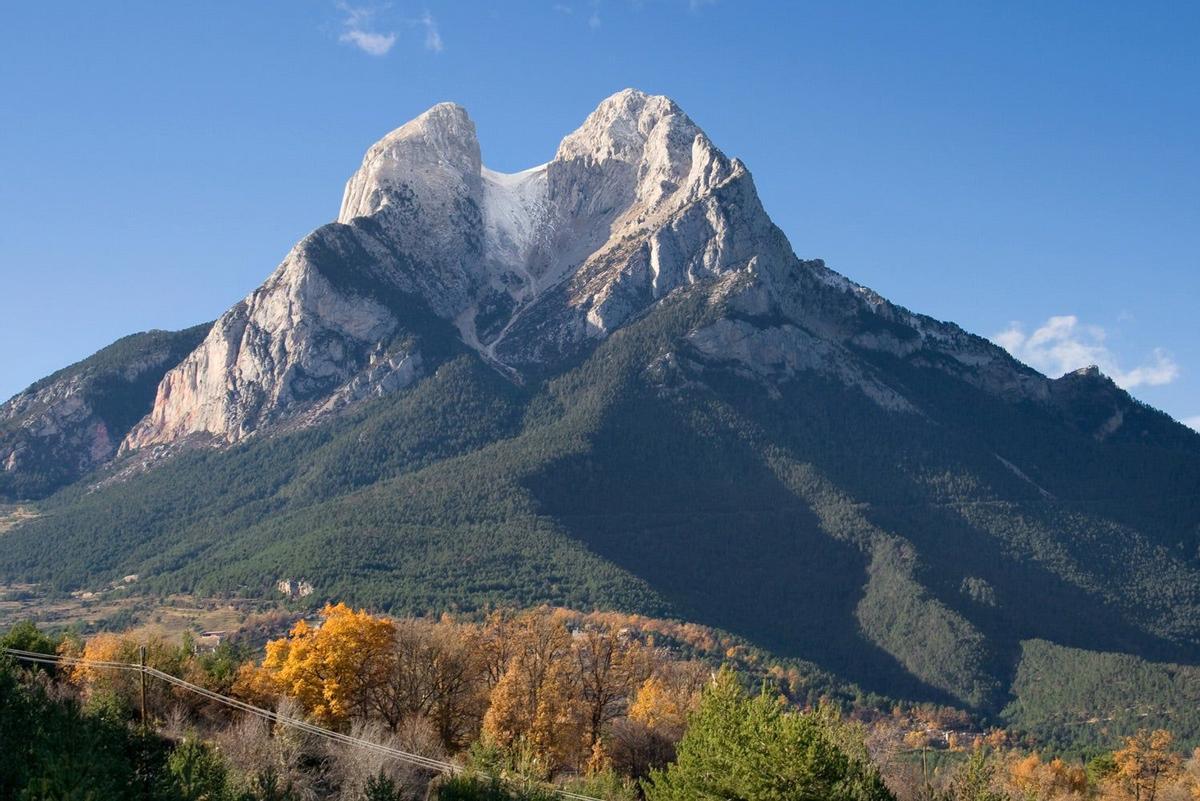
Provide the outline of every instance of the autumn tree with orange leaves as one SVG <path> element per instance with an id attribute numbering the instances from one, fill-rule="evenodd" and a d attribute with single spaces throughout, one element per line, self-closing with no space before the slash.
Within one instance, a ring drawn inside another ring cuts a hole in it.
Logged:
<path id="1" fill-rule="evenodd" d="M 372 702 L 379 687 L 387 682 L 396 636 L 395 626 L 386 619 L 373 616 L 363 610 L 352 610 L 344 604 L 326 605 L 322 611 L 323 623 L 317 628 L 302 620 L 295 625 L 287 637 L 268 643 L 263 666 L 281 691 L 297 700 L 306 711 L 323 724 L 338 727 L 344 726 L 351 717 L 367 718 L 373 710 Z"/>
<path id="2" fill-rule="evenodd" d="M 1067 799 L 1083 799 L 1088 791 L 1087 773 L 1081 765 L 1071 765 L 1057 757 L 1043 763 L 1037 752 L 1022 757 L 1015 758 L 1009 766 L 1008 780 L 1016 795 L 1021 798 L 1063 801 Z"/>
<path id="3" fill-rule="evenodd" d="M 1102 789 L 1102 797 L 1107 801 L 1155 801 L 1163 785 L 1173 779 L 1181 770 L 1182 759 L 1174 750 L 1174 739 L 1170 731 L 1160 729 L 1155 731 L 1140 730 L 1135 735 L 1125 738 L 1123 747 L 1113 753 L 1115 772 L 1106 780 Z"/>
<path id="4" fill-rule="evenodd" d="M 562 766 L 578 764 L 583 744 L 583 710 L 579 700 L 579 682 L 572 663 L 572 637 L 561 617 L 536 611 L 521 615 L 510 628 L 512 655 L 507 667 L 491 693 L 490 704 L 483 722 L 483 732 L 493 743 L 508 748 L 522 744 L 532 750 L 547 776 Z"/>
<path id="5" fill-rule="evenodd" d="M 67 656 L 78 656 L 89 662 L 112 662 L 137 665 L 142 659 L 141 648 L 145 647 L 145 665 L 175 675 L 182 675 L 188 652 L 160 637 L 151 637 L 143 641 L 124 635 L 103 633 L 90 638 L 77 653 L 68 648 Z M 91 706 L 107 706 L 129 715 L 140 706 L 140 683 L 138 674 L 124 670 L 116 670 L 84 664 L 77 664 L 71 669 L 70 678 L 79 687 L 86 702 Z M 160 682 L 148 682 L 147 687 L 147 716 L 152 718 L 164 715 L 176 702 L 171 687 Z"/>

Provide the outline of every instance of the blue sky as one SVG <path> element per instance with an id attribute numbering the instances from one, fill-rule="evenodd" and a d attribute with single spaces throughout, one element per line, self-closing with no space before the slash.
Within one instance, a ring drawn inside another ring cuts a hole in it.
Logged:
<path id="1" fill-rule="evenodd" d="M 542 162 L 602 98 L 628 85 L 675 98 L 724 151 L 748 163 L 767 208 L 802 257 L 814 257 L 904 305 L 996 339 L 1048 373 L 1098 362 L 1140 398 L 1184 419 L 1200 416 L 1200 5 L 1192 3 L 1021 2 L 783 3 L 683 0 L 571 0 L 505 3 L 265 1 L 249 3 L 13 3 L 0 7 L 0 397 L 134 330 L 181 327 L 215 317 L 264 279 L 298 238 L 336 215 L 343 185 L 372 141 L 438 101 L 465 104 L 478 126 L 486 164 L 511 171 Z"/>

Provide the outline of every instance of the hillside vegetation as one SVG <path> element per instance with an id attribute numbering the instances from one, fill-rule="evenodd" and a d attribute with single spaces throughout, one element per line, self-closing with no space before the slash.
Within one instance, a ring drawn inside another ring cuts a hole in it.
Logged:
<path id="1" fill-rule="evenodd" d="M 1170 730 L 1142 728 L 1085 758 L 1044 756 L 1002 729 L 973 730 L 951 711 L 925 707 L 887 713 L 859 709 L 850 718 L 825 699 L 795 699 L 775 665 L 765 675 L 755 653 L 699 626 L 634 617 L 547 609 L 496 612 L 482 620 L 390 618 L 338 605 L 325 606 L 317 620 L 301 620 L 257 651 L 243 637 L 258 627 L 251 619 L 218 645 L 126 633 L 101 633 L 85 640 L 69 631 L 53 636 L 25 622 L 0 635 L 0 647 L 64 659 L 56 665 L 0 657 L 0 735 L 10 747 L 0 750 L 0 797 L 35 801 L 74 799 L 181 801 L 543 801 L 564 797 L 622 801 L 690 801 L 699 797 L 756 801 L 1146 801 L 1193 798 L 1200 790 L 1200 759 L 1182 749 Z M 137 673 L 110 666 L 143 662 L 155 671 L 143 686 Z M 255 705 L 262 715 L 214 702 L 218 698 Z"/>
<path id="2" fill-rule="evenodd" d="M 218 450 L 189 451 L 126 481 L 68 488 L 39 505 L 40 516 L 11 529 L 0 548 L 0 575 L 66 589 L 101 586 L 127 573 L 139 573 L 138 591 L 268 597 L 281 577 L 311 581 L 314 606 L 334 597 L 398 613 L 482 610 L 497 605 L 548 604 L 676 617 L 728 630 L 785 659 L 801 659 L 875 694 L 952 704 L 992 715 L 1029 690 L 1020 673 L 1030 639 L 1062 645 L 1064 666 L 1098 650 L 1187 665 L 1200 658 L 1200 438 L 1151 409 L 1128 432 L 1103 441 L 1053 407 L 1003 401 L 941 371 L 864 352 L 922 411 L 886 414 L 856 389 L 805 372 L 774 389 L 691 352 L 681 337 L 721 311 L 700 291 L 676 293 L 556 379 L 515 386 L 470 354 L 451 348 L 431 376 L 411 389 L 319 425 Z"/>

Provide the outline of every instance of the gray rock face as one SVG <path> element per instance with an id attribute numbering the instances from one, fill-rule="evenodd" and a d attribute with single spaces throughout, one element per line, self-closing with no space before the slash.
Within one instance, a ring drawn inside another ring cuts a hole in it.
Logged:
<path id="1" fill-rule="evenodd" d="M 11 433 L 3 455 L 3 469 L 7 472 L 16 472 L 26 467 L 29 458 L 46 449 L 53 451 L 68 451 L 77 456 L 80 470 L 84 470 L 107 459 L 115 450 L 107 424 L 96 416 L 86 396 L 83 379 L 76 377 L 36 390 L 21 393 L 5 404 L 0 414 L 0 422 L 9 425 Z"/>
<path id="2" fill-rule="evenodd" d="M 209 326 L 202 326 L 180 332 L 155 331 L 126 337 L 94 355 L 39 382 L 0 405 L 0 498 L 34 498 L 45 494 L 110 460 L 129 428 L 151 408 L 157 384 L 169 370 L 197 345 Z"/>
<path id="3" fill-rule="evenodd" d="M 414 329 L 429 328 L 428 318 L 452 325 L 460 342 L 515 381 L 552 372 L 675 291 L 702 285 L 731 317 L 690 335 L 687 346 L 709 363 L 724 362 L 766 384 L 790 380 L 803 371 L 817 371 L 860 389 L 888 413 L 917 413 L 916 406 L 861 361 L 861 354 L 873 353 L 938 367 L 999 395 L 1047 400 L 1048 380 L 1016 362 L 1000 349 L 949 324 L 909 313 L 814 261 L 801 261 L 761 206 L 750 172 L 738 160 L 727 158 L 673 101 L 627 89 L 605 100 L 559 147 L 551 162 L 510 176 L 484 167 L 474 125 L 462 107 L 441 103 L 373 145 L 347 184 L 337 222 L 319 229 L 298 244 L 262 287 L 224 314 L 203 344 L 162 380 L 152 412 L 123 440 L 126 451 L 197 436 L 228 443 L 287 420 L 311 420 L 354 402 L 405 388 L 437 365 Z"/>

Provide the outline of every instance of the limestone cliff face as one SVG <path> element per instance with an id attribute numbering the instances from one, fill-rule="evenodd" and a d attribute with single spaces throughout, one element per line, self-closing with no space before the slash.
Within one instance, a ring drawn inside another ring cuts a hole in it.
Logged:
<path id="1" fill-rule="evenodd" d="M 128 449 L 199 433 L 232 441 L 242 437 L 298 405 L 327 396 L 370 364 L 372 356 L 398 327 L 397 318 L 379 302 L 338 291 L 320 271 L 318 249 L 337 245 L 320 231 L 299 244 L 265 284 L 223 315 L 214 325 L 205 342 L 165 376 L 158 388 L 153 410 L 129 433 L 124 445 Z"/>
<path id="2" fill-rule="evenodd" d="M 124 440 L 126 451 L 197 436 L 221 442 L 234 441 L 272 424 L 336 407 L 336 402 L 398 389 L 419 378 L 428 362 L 417 344 L 396 345 L 410 323 L 392 301 L 396 295 L 457 327 L 461 341 L 498 369 L 518 381 L 527 370 L 542 372 L 617 328 L 632 315 L 678 288 L 747 264 L 769 240 L 780 258 L 788 255 L 786 244 L 763 212 L 744 166 L 725 157 L 672 101 L 629 90 L 607 99 L 560 147 L 552 162 L 511 176 L 484 168 L 474 126 L 463 108 L 441 103 L 373 145 L 347 184 L 337 222 L 314 232 L 293 250 L 266 283 L 220 318 L 204 343 L 161 382 L 153 410 Z"/>
<path id="3" fill-rule="evenodd" d="M 672 293 L 690 287 L 707 287 L 724 318 L 687 338 L 680 351 L 735 367 L 751 380 L 772 384 L 812 370 L 857 387 L 889 413 L 919 413 L 919 409 L 861 356 L 876 353 L 945 370 L 993 393 L 1049 402 L 1051 383 L 978 336 L 902 309 L 814 261 L 800 261 L 761 205 L 751 175 L 741 162 L 726 157 L 673 101 L 628 89 L 603 101 L 578 129 L 563 139 L 552 161 L 516 174 L 501 174 L 484 167 L 474 125 L 464 108 L 441 103 L 374 144 L 346 186 L 338 219 L 302 240 L 264 284 L 220 318 L 202 345 L 162 379 L 152 411 L 124 439 L 125 451 L 192 438 L 228 443 L 287 421 L 312 420 L 355 401 L 403 389 L 436 367 L 429 332 L 440 325 L 458 343 L 516 382 L 551 374 Z"/>
<path id="4" fill-rule="evenodd" d="M 479 281 L 473 271 L 480 259 L 481 218 L 475 198 L 480 192 L 480 163 L 473 125 L 462 108 L 443 103 L 374 145 L 348 184 L 338 222 L 321 227 L 297 244 L 265 283 L 219 318 L 203 344 L 161 382 L 152 412 L 124 439 L 123 452 L 188 438 L 230 443 L 271 425 L 302 417 L 309 419 L 356 400 L 401 389 L 422 375 L 423 356 L 412 336 L 412 311 L 449 318 L 467 302 Z"/>

